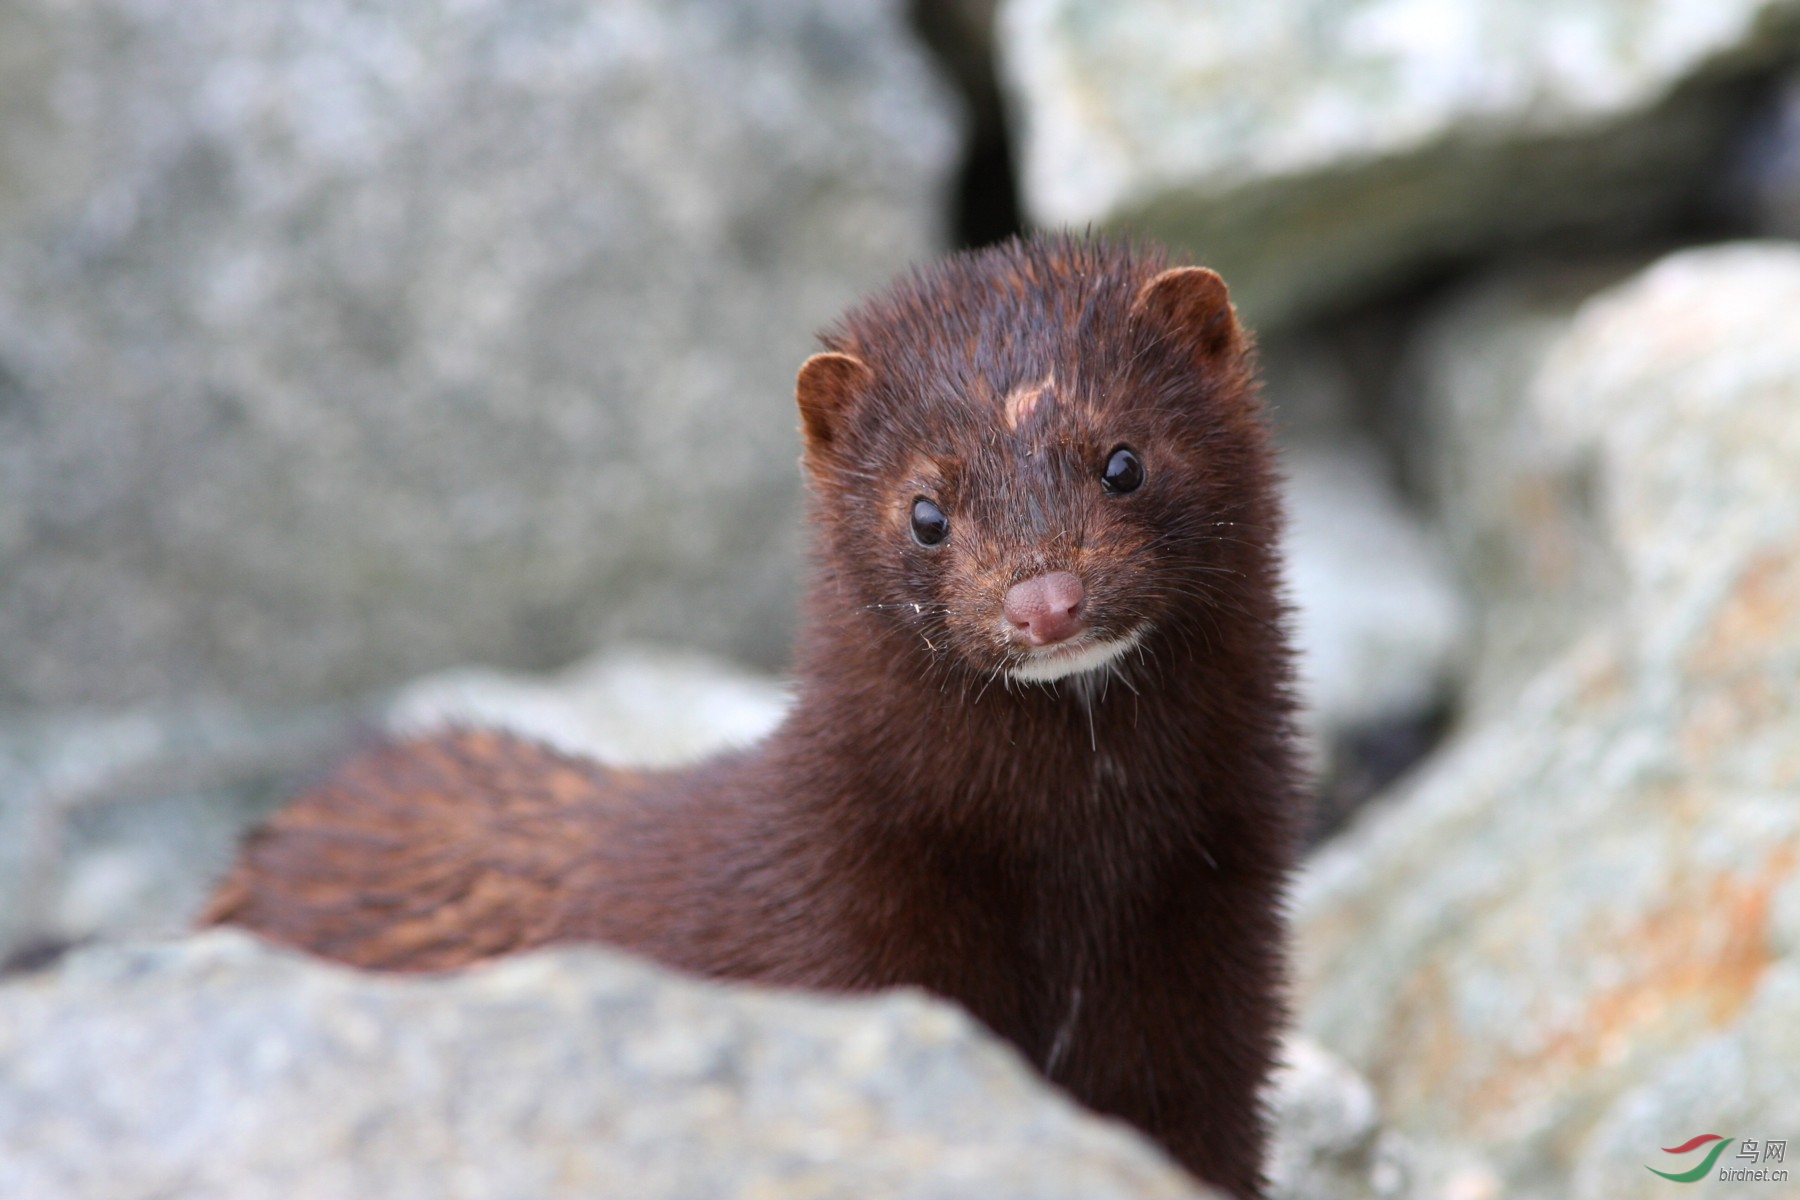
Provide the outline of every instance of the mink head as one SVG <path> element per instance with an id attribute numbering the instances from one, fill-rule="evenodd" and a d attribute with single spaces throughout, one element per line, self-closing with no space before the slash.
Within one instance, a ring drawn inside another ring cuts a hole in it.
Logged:
<path id="1" fill-rule="evenodd" d="M 802 366 L 797 387 L 820 583 L 814 602 L 848 615 L 849 636 L 888 639 L 944 667 L 1026 682 L 1103 677 L 1177 645 L 1194 653 L 1234 620 L 1274 621 L 1271 547 L 1276 519 L 1267 438 L 1255 399 L 1249 347 L 1218 276 L 1199 267 L 1173 267 L 1156 251 L 1089 239 L 1025 239 L 958 256 L 909 277 L 852 311 L 822 337 L 828 349 Z"/>

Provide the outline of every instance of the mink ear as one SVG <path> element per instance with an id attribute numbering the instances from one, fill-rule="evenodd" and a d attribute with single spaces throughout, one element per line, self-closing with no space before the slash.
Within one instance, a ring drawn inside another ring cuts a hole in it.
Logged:
<path id="1" fill-rule="evenodd" d="M 841 352 L 824 352 L 813 355 L 802 364 L 796 380 L 796 397 L 800 415 L 805 462 L 812 465 L 831 453 L 842 431 L 843 420 L 852 400 L 872 380 L 872 372 L 861 360 Z"/>
<path id="2" fill-rule="evenodd" d="M 1133 321 L 1150 324 L 1153 328 L 1189 344 L 1199 361 L 1214 361 L 1241 348 L 1242 334 L 1224 282 L 1215 271 L 1199 267 L 1181 267 L 1162 271 L 1142 286 L 1133 302 Z"/>

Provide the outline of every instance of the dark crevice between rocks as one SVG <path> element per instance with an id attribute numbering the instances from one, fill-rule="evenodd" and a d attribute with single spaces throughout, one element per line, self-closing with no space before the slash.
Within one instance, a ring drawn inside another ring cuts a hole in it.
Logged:
<path id="1" fill-rule="evenodd" d="M 1719 147 L 1717 158 L 1694 202 L 1683 212 L 1680 233 L 1686 241 L 1709 242 L 1751 237 L 1794 237 L 1800 234 L 1800 65 L 1790 64 L 1786 70 L 1739 85 L 1740 118 L 1737 135 Z"/>
<path id="2" fill-rule="evenodd" d="M 53 966 L 67 954 L 77 948 L 82 943 L 52 938 L 32 939 L 17 947 L 0 959 L 0 980 L 9 976 L 28 974 L 47 969 Z"/>
<path id="3" fill-rule="evenodd" d="M 967 139 L 956 182 L 950 225 L 955 248 L 973 248 L 1002 240 L 1022 230 L 1012 147 L 995 66 L 993 24 L 996 0 L 910 0 L 909 17 L 914 30 L 936 58 L 962 98 L 967 118 Z"/>
<path id="4" fill-rule="evenodd" d="M 1022 228 L 1017 202 L 1010 147 L 1002 135 L 990 144 L 974 143 L 962 167 L 958 183 L 956 223 L 958 246 L 963 248 L 981 246 L 1000 241 L 1019 233 Z"/>
<path id="5" fill-rule="evenodd" d="M 1428 712 L 1385 721 L 1341 736 L 1333 749 L 1333 768 L 1318 782 L 1313 804 L 1307 816 L 1304 845 L 1310 851 L 1340 832 L 1355 813 L 1425 760 L 1442 741 L 1453 723 L 1450 703 L 1440 703 Z"/>

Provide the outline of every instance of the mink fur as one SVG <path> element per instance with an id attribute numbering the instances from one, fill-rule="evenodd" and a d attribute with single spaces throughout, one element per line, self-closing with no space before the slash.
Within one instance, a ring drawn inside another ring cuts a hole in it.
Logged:
<path id="1" fill-rule="evenodd" d="M 812 557 L 795 657 L 796 704 L 760 746 L 675 772 L 614 770 L 505 733 L 470 730 L 378 745 L 357 755 L 254 833 L 204 915 L 361 967 L 441 970 L 552 942 L 605 941 L 700 974 L 837 991 L 917 984 L 959 1002 L 1084 1104 L 1139 1126 L 1201 1177 L 1244 1197 L 1261 1196 L 1266 1127 L 1259 1099 L 1283 1020 L 1283 888 L 1293 854 L 1299 787 L 1279 564 L 1277 483 L 1245 334 L 1212 272 L 1172 267 L 1157 249 L 1053 236 L 963 254 L 911 275 L 844 316 L 798 378 Z M 1010 588 L 1053 571 L 1074 574 L 1084 591 L 1075 643 L 1130 648 L 1098 668 L 1045 683 L 1014 674 L 1038 654 L 1002 616 Z M 922 546 L 908 523 L 921 496 L 949 519 L 942 544 Z M 1119 446 L 1142 461 L 1142 485 L 1122 494 L 1102 483 Z"/>

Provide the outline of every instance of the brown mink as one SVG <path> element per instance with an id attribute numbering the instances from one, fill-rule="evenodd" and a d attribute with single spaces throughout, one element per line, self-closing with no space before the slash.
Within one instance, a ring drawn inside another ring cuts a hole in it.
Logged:
<path id="1" fill-rule="evenodd" d="M 797 376 L 813 555 L 796 652 L 794 709 L 764 744 L 678 772 L 615 771 L 500 732 L 459 731 L 367 749 L 256 832 L 204 916 L 367 968 L 439 969 L 558 941 L 606 941 L 704 975 L 844 991 L 916 984 L 958 1001 L 1087 1106 L 1138 1125 L 1201 1177 L 1247 1198 L 1261 1195 L 1265 1123 L 1259 1100 L 1283 1017 L 1283 888 L 1293 852 L 1298 780 L 1277 542 L 1281 511 L 1247 343 L 1218 276 L 1143 247 L 1062 236 L 1024 240 L 957 256 L 905 278 L 842 318 Z"/>

